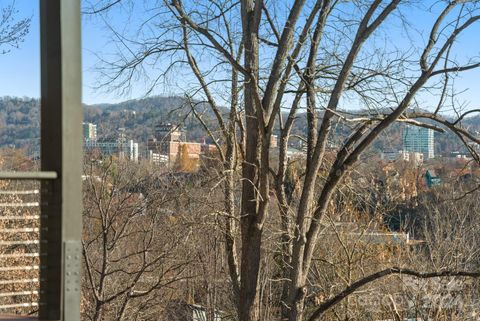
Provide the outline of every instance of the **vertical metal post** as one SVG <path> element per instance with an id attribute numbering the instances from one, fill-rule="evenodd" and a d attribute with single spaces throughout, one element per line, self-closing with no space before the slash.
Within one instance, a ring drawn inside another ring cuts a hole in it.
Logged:
<path id="1" fill-rule="evenodd" d="M 41 207 L 42 219 L 41 246 L 40 297 L 39 320 L 58 320 L 75 321 L 80 320 L 80 281 L 82 214 L 82 188 L 81 184 L 82 162 L 82 134 L 81 75 L 80 0 L 40 0 L 41 48 L 41 170 L 58 172 L 58 178 L 50 181 L 42 181 Z"/>

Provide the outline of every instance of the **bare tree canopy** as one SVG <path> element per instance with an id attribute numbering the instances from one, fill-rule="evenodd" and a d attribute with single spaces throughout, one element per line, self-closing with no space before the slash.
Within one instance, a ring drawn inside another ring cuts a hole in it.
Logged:
<path id="1" fill-rule="evenodd" d="M 459 38 L 480 23 L 480 1 L 439 1 L 428 7 L 414 1 L 388 0 L 350 1 L 320 0 L 264 1 L 260 0 L 224 1 L 151 1 L 145 10 L 145 17 L 135 30 L 109 24 L 107 19 L 114 2 L 91 7 L 100 9 L 118 49 L 113 58 L 100 57 L 101 87 L 126 92 L 138 78 L 148 82 L 147 93 L 161 85 L 182 88 L 189 107 L 217 147 L 221 165 L 224 200 L 222 211 L 227 262 L 240 321 L 263 320 L 262 276 L 269 268 L 265 263 L 269 254 L 267 243 L 275 237 L 281 254 L 276 258 L 276 279 L 282 288 L 276 304 L 283 321 L 318 320 L 333 306 L 363 285 L 393 274 L 405 274 L 422 278 L 449 276 L 477 277 L 479 273 L 471 265 L 416 271 L 404 266 L 381 269 L 352 278 L 335 294 L 315 305 L 309 299 L 315 292 L 312 282 L 316 265 L 328 252 L 323 245 L 331 242 L 324 232 L 327 222 L 337 220 L 342 203 L 337 201 L 366 159 L 364 155 L 377 138 L 397 121 L 441 131 L 450 130 L 462 140 L 476 162 L 480 160 L 475 144 L 480 144 L 480 137 L 462 124 L 464 120 L 480 110 L 466 109 L 457 100 L 453 80 L 460 74 L 480 67 L 480 58 L 474 53 L 460 54 Z M 423 11 L 431 18 L 419 34 L 410 10 Z M 293 140 L 303 141 L 304 157 L 295 161 L 288 152 Z M 347 127 L 350 133 L 346 139 L 336 136 L 337 124 Z M 204 121 L 205 107 L 215 116 L 215 127 Z M 304 134 L 291 133 L 293 124 L 303 120 Z M 266 235 L 269 226 L 279 220 L 280 232 Z M 271 146 L 274 137 L 278 137 L 278 149 Z"/>
<path id="2" fill-rule="evenodd" d="M 15 1 L 11 1 L 11 4 L 2 4 L 0 7 L 0 54 L 5 54 L 9 52 L 13 48 L 18 48 L 20 44 L 24 41 L 25 36 L 28 34 L 30 26 L 31 18 L 25 18 L 19 19 L 15 16 L 19 13 L 15 8 Z"/>

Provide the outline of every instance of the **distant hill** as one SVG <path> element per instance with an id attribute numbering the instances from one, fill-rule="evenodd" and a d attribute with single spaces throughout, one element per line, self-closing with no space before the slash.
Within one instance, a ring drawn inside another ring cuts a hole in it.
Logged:
<path id="1" fill-rule="evenodd" d="M 146 141 L 153 133 L 154 125 L 159 122 L 183 123 L 185 129 L 188 133 L 188 139 L 201 140 L 206 136 L 201 125 L 190 115 L 184 99 L 180 97 L 151 97 L 143 99 L 126 101 L 116 104 L 83 105 L 84 109 L 84 121 L 97 123 L 99 138 L 108 139 L 116 136 L 117 129 L 123 127 L 126 131 L 128 137 L 142 143 Z M 40 108 L 39 100 L 34 98 L 0 97 L 0 148 L 5 147 L 26 148 L 30 154 L 38 145 L 40 134 Z M 211 121 L 213 115 L 206 113 L 205 120 Z"/>
<path id="2" fill-rule="evenodd" d="M 38 99 L 9 97 L 2 97 L 0 100 L 0 147 L 30 147 L 38 144 L 39 135 L 40 117 L 39 103 Z"/>
<path id="3" fill-rule="evenodd" d="M 138 100 L 131 100 L 116 104 L 84 105 L 84 121 L 91 122 L 97 124 L 97 130 L 99 137 L 109 138 L 116 135 L 117 128 L 125 128 L 127 136 L 142 143 L 147 141 L 148 138 L 153 135 L 154 125 L 160 122 L 170 122 L 176 124 L 182 124 L 187 133 L 187 138 L 193 140 L 202 140 L 206 135 L 201 125 L 190 112 L 190 108 L 182 97 L 160 97 L 156 96 Z M 208 113 L 204 116 L 207 121 L 212 121 L 213 114 Z"/>
<path id="4" fill-rule="evenodd" d="M 182 125 L 187 133 L 187 139 L 194 141 L 210 141 L 202 126 L 191 113 L 190 107 L 185 103 L 185 99 L 181 97 L 167 97 L 155 96 L 142 99 L 131 100 L 115 104 L 106 104 L 84 105 L 84 121 L 96 123 L 99 138 L 108 139 L 116 136 L 117 129 L 124 127 L 128 137 L 139 142 L 142 146 L 153 133 L 154 125 L 160 122 L 169 122 Z M 31 152 L 38 144 L 40 131 L 39 126 L 39 100 L 31 98 L 3 97 L 0 101 L 0 147 L 13 147 L 20 148 L 24 147 Z M 399 149 L 402 145 L 402 136 L 403 124 L 395 124 L 373 143 L 372 150 L 393 149 Z M 451 133 L 436 133 L 436 153 L 440 154 L 461 149 L 461 142 Z M 341 143 L 349 134 L 351 130 L 344 123 L 334 124 L 335 131 L 332 138 L 334 142 Z M 292 133 L 300 135 L 305 134 L 305 114 L 300 114 Z M 480 130 L 480 116 L 465 119 L 464 124 L 475 130 Z M 206 122 L 215 127 L 215 120 L 213 115 L 207 107 L 203 116 Z"/>

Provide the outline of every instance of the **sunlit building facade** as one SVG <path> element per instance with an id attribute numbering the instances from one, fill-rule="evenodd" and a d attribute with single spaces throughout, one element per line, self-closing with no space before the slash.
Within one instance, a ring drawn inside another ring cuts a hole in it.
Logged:
<path id="1" fill-rule="evenodd" d="M 422 153 L 425 159 L 431 159 L 435 157 L 434 148 L 434 131 L 431 129 L 422 127 L 407 125 L 404 130 L 403 135 L 403 150 L 407 152 L 413 152 Z"/>

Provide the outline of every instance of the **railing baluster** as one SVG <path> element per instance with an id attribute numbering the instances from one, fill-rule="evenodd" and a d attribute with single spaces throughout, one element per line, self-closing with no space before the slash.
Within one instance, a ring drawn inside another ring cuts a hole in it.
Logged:
<path id="1" fill-rule="evenodd" d="M 20 183 L 13 183 L 12 176 L 19 177 L 18 173 L 10 173 L 0 172 L 0 178 L 9 178 L 4 190 L 0 190 L 0 313 L 21 313 L 27 315 L 39 308 L 39 272 L 41 268 L 39 260 L 41 256 L 39 249 L 40 240 L 39 234 L 42 229 L 40 225 L 40 217 L 46 217 L 39 214 L 40 193 L 38 188 L 31 188 L 31 183 L 23 181 L 17 181 Z M 56 176 L 51 174 L 45 175 L 40 175 L 36 172 L 37 177 Z M 20 175 L 23 179 L 32 175 L 32 173 Z M 33 183 L 36 187 L 39 183 Z"/>

